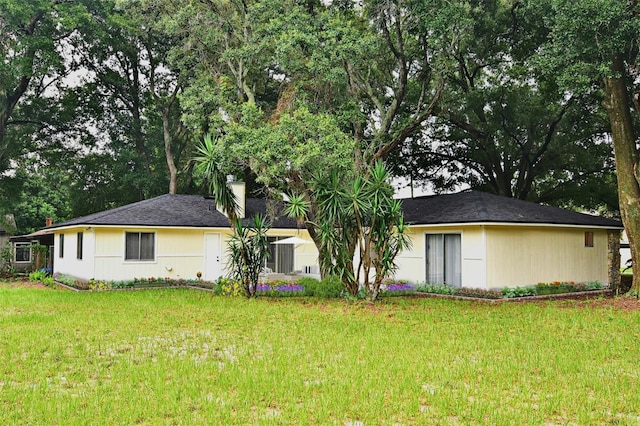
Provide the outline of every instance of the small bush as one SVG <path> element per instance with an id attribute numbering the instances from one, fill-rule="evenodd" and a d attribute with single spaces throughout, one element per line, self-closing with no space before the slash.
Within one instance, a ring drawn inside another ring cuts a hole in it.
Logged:
<path id="1" fill-rule="evenodd" d="M 227 296 L 238 296 L 243 294 L 243 288 L 239 282 L 225 277 L 221 277 L 213 283 L 212 288 L 213 294 Z"/>
<path id="2" fill-rule="evenodd" d="M 110 290 L 113 288 L 111 283 L 106 281 L 91 279 L 90 279 L 88 283 L 88 288 L 93 291 L 105 291 Z"/>
<path id="3" fill-rule="evenodd" d="M 315 296 L 317 291 L 318 286 L 320 285 L 320 281 L 314 278 L 310 277 L 304 277 L 297 280 L 296 283 L 302 286 L 304 289 L 303 296 Z"/>
<path id="4" fill-rule="evenodd" d="M 508 298 L 524 297 L 529 296 L 533 296 L 538 295 L 536 287 L 532 286 L 526 286 L 522 287 L 506 287 L 502 289 L 501 293 L 503 297 Z"/>
<path id="5" fill-rule="evenodd" d="M 426 284 L 421 284 L 416 287 L 416 292 L 436 294 L 450 295 L 454 295 L 456 292 L 456 287 L 451 286 L 444 284 L 424 283 Z"/>
<path id="6" fill-rule="evenodd" d="M 342 281 L 337 277 L 333 276 L 329 276 L 322 279 L 319 284 L 315 291 L 315 296 L 325 298 L 338 298 L 343 295 L 345 291 L 345 287 Z"/>
<path id="7" fill-rule="evenodd" d="M 42 284 L 43 284 L 51 288 L 56 288 L 56 284 L 54 278 L 51 276 L 46 276 L 41 280 Z"/>
<path id="8" fill-rule="evenodd" d="M 48 275 L 45 271 L 41 270 L 37 270 L 30 273 L 29 274 L 29 280 L 32 281 L 41 281 L 47 277 L 48 277 Z"/>

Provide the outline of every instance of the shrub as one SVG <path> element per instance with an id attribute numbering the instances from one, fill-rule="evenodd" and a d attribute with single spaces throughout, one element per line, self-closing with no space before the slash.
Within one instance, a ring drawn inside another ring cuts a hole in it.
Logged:
<path id="1" fill-rule="evenodd" d="M 240 283 L 236 280 L 232 280 L 226 277 L 220 277 L 213 283 L 212 288 L 213 294 L 227 296 L 238 296 L 243 294 L 243 289 Z"/>
<path id="2" fill-rule="evenodd" d="M 41 281 L 47 277 L 48 275 L 45 271 L 41 270 L 37 270 L 30 273 L 29 274 L 29 280 L 32 281 Z"/>
<path id="3" fill-rule="evenodd" d="M 41 280 L 42 284 L 43 284 L 51 288 L 56 288 L 56 284 L 54 278 L 51 276 L 46 276 Z"/>
<path id="4" fill-rule="evenodd" d="M 342 281 L 338 277 L 334 276 L 327 276 L 321 280 L 318 286 L 315 291 L 315 296 L 325 298 L 338 298 L 342 296 L 346 290 L 344 285 Z"/>
<path id="5" fill-rule="evenodd" d="M 15 277 L 15 270 L 12 264 L 12 259 L 13 255 L 11 247 L 11 243 L 7 241 L 4 246 L 0 251 L 0 277 L 4 278 Z"/>
<path id="6" fill-rule="evenodd" d="M 111 290 L 113 285 L 109 282 L 100 280 L 90 279 L 87 284 L 88 284 L 88 288 L 93 291 L 102 291 Z"/>
<path id="7" fill-rule="evenodd" d="M 416 292 L 429 293 L 433 294 L 454 295 L 456 292 L 456 287 L 451 286 L 444 284 L 424 283 L 426 284 L 421 284 L 416 287 Z"/>
<path id="8" fill-rule="evenodd" d="M 584 283 L 588 290 L 600 290 L 605 288 L 604 284 L 600 283 L 602 282 L 594 281 L 590 281 L 592 282 L 588 282 Z"/>
<path id="9" fill-rule="evenodd" d="M 303 295 L 306 296 L 315 296 L 318 288 L 320 284 L 320 281 L 314 278 L 310 277 L 304 277 L 297 280 L 296 283 L 302 286 L 304 290 Z"/>

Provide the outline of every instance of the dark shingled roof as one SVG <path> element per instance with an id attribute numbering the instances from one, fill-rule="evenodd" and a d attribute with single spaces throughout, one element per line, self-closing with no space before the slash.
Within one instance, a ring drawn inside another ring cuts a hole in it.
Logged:
<path id="1" fill-rule="evenodd" d="M 537 204 L 476 191 L 467 191 L 454 194 L 429 196 L 402 200 L 406 223 L 420 225 L 465 223 L 510 223 L 574 225 L 613 228 L 622 228 L 621 222 L 605 218 Z M 93 225 L 186 227 L 229 228 L 228 218 L 216 210 L 214 200 L 196 195 L 167 195 L 161 196 L 52 225 L 48 229 L 77 225 L 89 226 Z M 258 213 L 265 214 L 267 207 L 266 199 L 246 199 L 245 216 L 251 218 Z M 280 217 L 271 224 L 273 228 L 293 229 L 297 226 L 294 220 L 284 217 Z M 278 212 L 283 208 L 280 204 Z M 249 219 L 243 221 L 248 224 Z"/>
<path id="2" fill-rule="evenodd" d="M 622 228 L 622 222 L 606 218 L 538 204 L 477 191 L 466 191 L 454 194 L 427 196 L 402 200 L 403 210 L 405 214 L 405 221 L 410 224 L 431 224 L 476 223 L 507 223 L 572 225 L 613 228 Z"/>
<path id="3" fill-rule="evenodd" d="M 196 195 L 173 195 L 165 194 L 157 197 L 63 222 L 52 225 L 48 229 L 77 225 L 147 226 L 178 227 L 200 227 L 223 228 L 229 227 L 228 219 L 216 209 L 214 200 Z M 266 200 L 248 198 L 245 204 L 245 217 L 251 218 L 258 213 L 266 214 Z M 295 220 L 282 217 L 275 220 L 272 224 L 272 228 L 296 228 Z M 249 223 L 250 219 L 245 219 L 243 223 Z"/>

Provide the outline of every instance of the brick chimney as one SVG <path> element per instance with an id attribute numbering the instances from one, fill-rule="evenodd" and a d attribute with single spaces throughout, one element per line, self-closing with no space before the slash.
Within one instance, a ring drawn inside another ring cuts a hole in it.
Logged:
<path id="1" fill-rule="evenodd" d="M 49 216 L 49 217 L 46 218 L 45 225 L 47 227 L 51 226 L 53 223 L 53 218 Z"/>

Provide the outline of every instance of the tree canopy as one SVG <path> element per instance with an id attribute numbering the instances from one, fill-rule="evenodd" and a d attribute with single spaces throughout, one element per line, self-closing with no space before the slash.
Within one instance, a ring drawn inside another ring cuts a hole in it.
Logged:
<path id="1" fill-rule="evenodd" d="M 362 1 L 224 0 L 181 2 L 167 0 L 0 1 L 0 198 L 3 214 L 14 213 L 21 233 L 41 226 L 45 214 L 61 220 L 170 192 L 205 193 L 210 189 L 195 168 L 199 142 L 208 134 L 225 157 L 226 170 L 247 180 L 253 196 L 280 197 L 282 193 L 304 197 L 313 215 L 319 205 L 315 197 L 320 171 L 334 170 L 350 182 L 365 176 L 379 159 L 396 175 L 439 192 L 471 187 L 498 194 L 579 209 L 598 209 L 614 216 L 618 210 L 617 190 L 623 203 L 633 204 L 633 168 L 637 163 L 636 129 L 639 115 L 619 115 L 637 109 L 637 6 L 633 1 L 591 0 L 576 4 L 559 0 L 527 1 L 366 0 Z M 27 210 L 30 197 L 43 208 Z M 622 216 L 628 226 L 630 211 L 622 207 Z"/>

